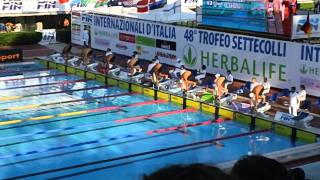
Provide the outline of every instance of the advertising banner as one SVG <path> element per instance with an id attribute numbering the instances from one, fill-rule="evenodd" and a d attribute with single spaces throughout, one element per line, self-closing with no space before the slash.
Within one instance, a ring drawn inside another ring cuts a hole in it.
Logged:
<path id="1" fill-rule="evenodd" d="M 214 31 L 183 27 L 135 19 L 98 15 L 94 15 L 91 27 L 91 33 L 92 47 L 102 50 L 110 48 L 117 53 L 129 55 L 134 51 L 140 52 L 140 57 L 147 60 L 157 55 L 162 63 L 173 65 L 176 63 L 176 59 L 180 58 L 186 67 L 192 69 L 198 69 L 203 65 L 207 65 L 207 72 L 215 74 L 218 73 L 225 75 L 227 70 L 231 70 L 235 78 L 241 80 L 250 81 L 252 77 L 256 77 L 261 83 L 263 77 L 267 77 L 273 87 L 282 88 L 288 88 L 302 84 L 306 85 L 308 93 L 316 96 L 320 96 L 320 83 L 316 83 L 319 79 L 320 68 L 319 57 L 320 46 L 303 45 L 299 43 L 247 36 Z"/>
<path id="2" fill-rule="evenodd" d="M 307 15 L 297 15 L 293 16 L 292 31 L 292 39 L 300 39 L 312 37 L 320 37 L 320 14 L 312 14 L 314 15 L 309 15 L 309 20 L 311 27 L 311 33 L 308 34 L 306 33 L 301 29 L 304 24 L 306 23 L 307 19 Z"/>
<path id="3" fill-rule="evenodd" d="M 140 52 L 140 57 L 145 59 L 150 60 L 157 54 L 161 62 L 169 64 L 174 65 L 177 57 L 177 49 L 178 51 L 177 42 L 177 35 L 183 31 L 177 33 L 177 27 L 171 25 L 140 20 L 107 16 L 101 15 L 94 15 L 91 28 L 91 34 L 93 37 L 91 38 L 92 46 L 97 49 L 104 50 L 107 48 L 111 48 L 115 52 L 130 55 L 134 51 Z M 85 22 L 88 24 L 88 21 Z"/>
<path id="4" fill-rule="evenodd" d="M 40 30 L 36 32 L 42 32 L 42 40 L 38 43 L 41 44 L 46 44 L 55 43 L 56 41 L 56 30 L 54 29 L 42 29 L 44 30 Z"/>
<path id="5" fill-rule="evenodd" d="M 1 0 L 0 3 L 0 13 L 22 13 L 23 7 L 23 0 Z"/>
<path id="6" fill-rule="evenodd" d="M 83 25 L 81 19 L 81 14 L 77 12 L 72 12 L 71 21 L 71 42 L 75 44 L 83 45 L 82 35 Z"/>
<path id="7" fill-rule="evenodd" d="M 0 52 L 0 63 L 7 63 L 19 61 L 22 61 L 23 57 L 23 53 L 22 49 L 1 49 Z"/>

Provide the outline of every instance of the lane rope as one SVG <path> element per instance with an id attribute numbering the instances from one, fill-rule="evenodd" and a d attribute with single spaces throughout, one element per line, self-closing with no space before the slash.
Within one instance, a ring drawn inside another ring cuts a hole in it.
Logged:
<path id="1" fill-rule="evenodd" d="M 10 79 L 0 80 L 0 82 L 7 82 L 12 81 L 23 80 L 32 79 L 43 78 L 52 77 L 61 76 L 65 76 L 69 74 L 66 73 L 60 73 L 51 75 L 39 76 L 34 76 L 28 77 L 18 78 L 14 78 Z"/>
<path id="2" fill-rule="evenodd" d="M 86 114 L 93 113 L 101 112 L 105 111 L 118 110 L 125 107 L 134 107 L 147 105 L 158 104 L 162 104 L 168 102 L 164 100 L 153 100 L 155 101 L 140 102 L 126 105 L 120 106 L 107 106 L 99 108 L 92 109 L 79 111 L 68 112 L 52 115 L 48 115 L 33 117 L 22 119 L 9 120 L 1 122 L 0 121 L 0 125 L 6 125 L 19 123 L 29 121 L 33 121 L 46 120 L 59 117 L 68 117 L 73 116 Z M 0 138 L 0 140 L 3 140 L 8 138 L 11 139 L 8 137 L 4 137 L 6 138 Z M 17 137 L 20 137 L 20 135 L 17 135 Z"/>
<path id="3" fill-rule="evenodd" d="M 68 103 L 72 103 L 86 101 L 94 100 L 99 99 L 115 97 L 122 96 L 126 95 L 139 94 L 138 92 L 133 92 L 131 93 L 126 93 L 110 95 L 94 97 L 78 99 L 65 101 L 54 102 L 50 103 L 42 104 L 34 104 L 22 106 L 13 107 L 0 109 L 0 112 L 6 111 L 17 110 L 22 110 L 38 108 L 47 106 L 56 105 L 64 104 Z"/>
<path id="4" fill-rule="evenodd" d="M 38 84 L 32 85 L 22 86 L 14 87 L 4 88 L 0 89 L 1 90 L 14 90 L 24 88 L 28 88 L 37 87 L 51 85 L 67 84 L 69 83 L 84 82 L 88 81 L 88 79 L 77 79 L 73 80 L 66 80 L 55 82 L 48 83 L 42 84 Z"/>
<path id="5" fill-rule="evenodd" d="M 82 88 L 78 89 L 74 89 L 59 91 L 43 93 L 38 93 L 26 95 L 16 96 L 6 96 L 0 97 L 0 101 L 4 101 L 15 100 L 23 98 L 25 98 L 37 96 L 41 96 L 57 94 L 68 93 L 80 91 L 91 90 L 103 88 L 109 87 L 111 86 L 94 86 L 96 87 Z M 1 112 L 1 108 L 0 110 Z"/>

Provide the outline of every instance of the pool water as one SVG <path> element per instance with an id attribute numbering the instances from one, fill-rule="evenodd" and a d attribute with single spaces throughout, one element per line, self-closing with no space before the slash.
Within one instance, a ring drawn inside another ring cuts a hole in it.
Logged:
<path id="1" fill-rule="evenodd" d="M 258 130 L 250 132 L 249 127 L 230 120 L 211 123 L 213 116 L 189 108 L 182 110 L 180 106 L 160 100 L 156 101 L 152 98 L 135 93 L 130 94 L 127 90 L 105 85 L 93 80 L 83 80 L 73 75 L 63 74 L 56 70 L 48 70 L 44 73 L 37 72 L 38 64 L 29 65 L 28 70 L 23 66 L 15 66 L 15 71 L 21 69 L 20 74 L 24 77 L 7 76 L 0 80 L 1 93 L 0 100 L 0 178 L 47 179 L 61 179 L 68 178 L 87 179 L 93 177 L 97 179 L 141 179 L 144 174 L 148 174 L 158 169 L 171 164 L 204 163 L 215 164 L 235 160 L 244 155 L 251 154 L 262 154 L 285 149 L 292 147 L 290 139 L 273 133 L 267 130 Z M 305 142 L 298 141 L 295 146 L 305 145 Z M 28 71 L 32 68 L 36 71 Z M 7 68 L 4 72 L 11 69 Z"/>

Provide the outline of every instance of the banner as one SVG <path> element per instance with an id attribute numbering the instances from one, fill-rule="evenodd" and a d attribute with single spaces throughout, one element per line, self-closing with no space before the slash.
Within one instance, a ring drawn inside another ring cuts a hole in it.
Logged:
<path id="1" fill-rule="evenodd" d="M 42 40 L 38 43 L 41 44 L 46 44 L 55 43 L 56 41 L 56 30 L 54 29 L 42 29 L 44 30 L 40 30 L 36 32 L 41 32 L 42 34 Z"/>
<path id="2" fill-rule="evenodd" d="M 297 15 L 293 16 L 292 31 L 292 39 L 300 39 L 312 37 L 320 37 L 320 14 L 312 14 L 314 15 L 309 15 L 310 23 L 312 30 L 310 35 L 306 34 L 301 28 L 303 26 L 307 19 L 307 15 Z"/>
<path id="3" fill-rule="evenodd" d="M 23 57 L 23 53 L 22 49 L 1 49 L 0 52 L 0 63 L 7 63 L 19 61 L 22 61 Z"/>
<path id="4" fill-rule="evenodd" d="M 156 55 L 160 58 L 160 62 L 172 65 L 176 65 L 176 59 L 180 58 L 186 67 L 192 69 L 198 69 L 203 65 L 207 65 L 207 72 L 215 74 L 218 73 L 225 75 L 227 70 L 231 70 L 235 79 L 250 81 L 252 77 L 256 77 L 262 83 L 263 77 L 267 77 L 273 87 L 282 88 L 290 88 L 292 85 L 297 87 L 301 84 L 305 84 L 309 95 L 320 96 L 320 68 L 319 57 L 320 46 L 315 46 L 285 41 L 254 37 L 207 30 L 183 27 L 149 21 L 102 15 L 93 15 L 92 19 L 91 32 L 92 47 L 97 49 L 104 50 L 110 47 L 114 52 L 130 56 L 133 51 L 140 51 L 140 58 L 150 60 Z"/>
<path id="5" fill-rule="evenodd" d="M 0 0 L 0 13 L 22 13 L 23 7 L 23 0 Z"/>
<path id="6" fill-rule="evenodd" d="M 134 51 L 140 52 L 140 57 L 145 59 L 150 60 L 157 54 L 161 62 L 167 64 L 174 65 L 177 57 L 177 35 L 176 26 L 165 24 L 145 21 L 127 18 L 122 18 L 100 15 L 94 15 L 91 28 L 92 41 L 92 47 L 102 50 L 104 50 L 109 47 L 115 52 L 122 54 L 130 55 Z"/>
<path id="7" fill-rule="evenodd" d="M 83 29 L 83 25 L 81 19 L 81 14 L 77 12 L 72 12 L 71 23 L 71 42 L 75 44 L 83 45 L 82 34 Z"/>

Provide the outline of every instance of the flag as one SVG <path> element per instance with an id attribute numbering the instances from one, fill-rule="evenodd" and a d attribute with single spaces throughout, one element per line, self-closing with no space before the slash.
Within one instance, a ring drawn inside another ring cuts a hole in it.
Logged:
<path id="1" fill-rule="evenodd" d="M 137 5 L 137 12 L 140 13 L 148 12 L 149 8 L 149 0 L 142 0 L 138 2 Z"/>
<path id="2" fill-rule="evenodd" d="M 95 6 L 95 8 L 104 7 L 102 6 L 107 6 L 108 2 L 108 0 L 97 0 Z"/>
<path id="3" fill-rule="evenodd" d="M 177 13 L 181 13 L 181 0 L 178 0 L 176 1 L 172 4 L 167 6 L 163 11 L 163 12 L 168 13 L 172 14 L 171 13 L 175 14 Z"/>
<path id="4" fill-rule="evenodd" d="M 59 0 L 60 5 L 61 4 L 68 3 L 70 1 L 68 0 Z"/>
<path id="5" fill-rule="evenodd" d="M 312 32 L 312 27 L 310 21 L 309 13 L 308 13 L 306 22 L 305 22 L 301 28 L 302 31 L 304 31 L 304 33 L 310 35 Z"/>

